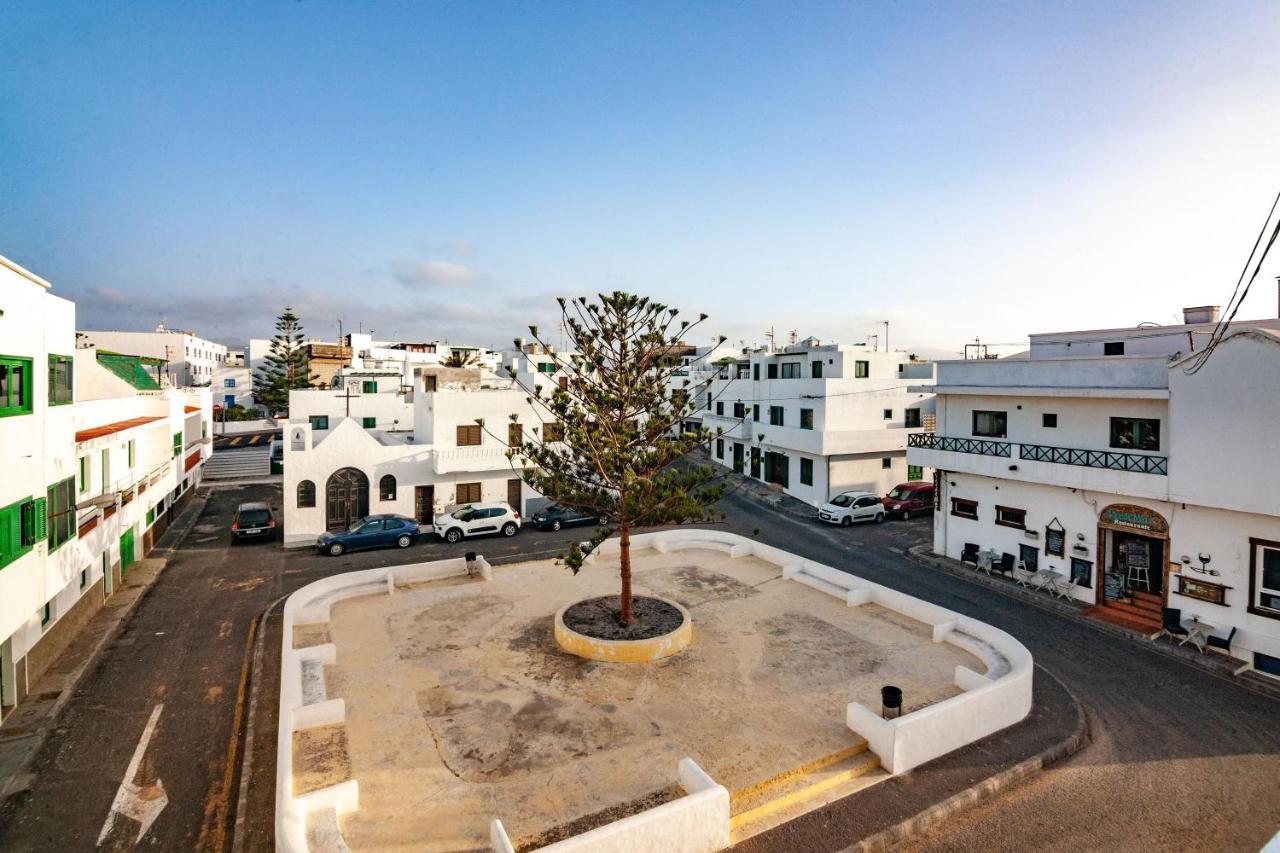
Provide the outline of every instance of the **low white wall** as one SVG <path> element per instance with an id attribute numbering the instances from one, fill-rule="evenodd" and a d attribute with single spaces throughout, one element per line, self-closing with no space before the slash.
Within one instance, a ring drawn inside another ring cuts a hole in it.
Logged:
<path id="1" fill-rule="evenodd" d="M 730 797 L 727 789 L 719 785 L 689 757 L 678 762 L 677 775 L 686 795 L 677 799 L 539 849 L 546 851 L 591 851 L 595 853 L 713 853 L 730 846 Z M 513 848 L 500 819 L 491 822 L 491 842 L 494 853 L 511 853 Z"/>
<path id="2" fill-rule="evenodd" d="M 276 428 L 276 422 L 268 419 L 258 419 L 246 421 L 225 421 L 215 420 L 214 429 L 216 435 L 232 435 L 244 433 L 267 431 Z"/>

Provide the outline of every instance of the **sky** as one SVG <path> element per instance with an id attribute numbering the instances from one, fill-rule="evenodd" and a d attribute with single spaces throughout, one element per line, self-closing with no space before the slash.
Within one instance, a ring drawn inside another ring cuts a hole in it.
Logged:
<path id="1" fill-rule="evenodd" d="M 888 327 L 893 348 L 953 352 L 974 339 L 1017 346 L 1032 332 L 1178 322 L 1182 306 L 1226 303 L 1280 182 L 1280 12 L 1275 3 L 1042 3 L 460 2 L 12 3 L 0 4 L 0 252 L 53 283 L 55 293 L 76 300 L 79 329 L 187 328 L 227 344 L 269 335 L 276 315 L 290 304 L 311 336 L 334 340 L 339 324 L 384 338 L 506 346 L 532 323 L 555 329 L 555 296 L 629 289 L 710 319 L 698 334 L 760 344 L 770 330 L 856 344 Z M 1276 316 L 1278 250 L 1239 317 Z"/>

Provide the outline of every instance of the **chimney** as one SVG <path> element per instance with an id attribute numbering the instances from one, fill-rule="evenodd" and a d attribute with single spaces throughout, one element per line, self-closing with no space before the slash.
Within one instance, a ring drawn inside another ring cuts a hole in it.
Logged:
<path id="1" fill-rule="evenodd" d="M 1188 325 L 1197 324 L 1218 323 L 1220 318 L 1220 306 L 1201 306 L 1199 307 L 1189 307 L 1183 309 L 1184 323 Z"/>

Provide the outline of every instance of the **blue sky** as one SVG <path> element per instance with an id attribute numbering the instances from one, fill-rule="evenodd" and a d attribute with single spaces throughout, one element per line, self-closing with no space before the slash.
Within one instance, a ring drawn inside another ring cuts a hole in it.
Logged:
<path id="1" fill-rule="evenodd" d="M 1172 321 L 1181 305 L 1224 302 L 1280 182 L 1280 11 L 1270 4 L 1186 4 L 459 3 L 5 3 L 0 20 L 0 252 L 52 281 L 58 293 L 76 299 L 81 328 L 149 328 L 159 320 L 231 342 L 265 334 L 287 301 L 317 337 L 362 324 L 380 336 L 506 343 L 533 321 L 547 325 L 555 295 L 628 288 L 712 317 L 708 329 L 751 343 L 773 328 L 856 343 L 890 319 L 894 346 L 956 350 L 967 340 L 1020 341 L 1028 332 Z M 1274 315 L 1275 282 L 1258 284 L 1240 316 Z"/>

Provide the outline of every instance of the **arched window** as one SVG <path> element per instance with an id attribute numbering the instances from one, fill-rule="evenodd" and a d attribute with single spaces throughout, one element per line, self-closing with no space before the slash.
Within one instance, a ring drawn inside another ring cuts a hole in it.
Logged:
<path id="1" fill-rule="evenodd" d="M 380 499 L 384 501 L 395 500 L 397 489 L 396 478 L 392 475 L 384 475 L 380 480 Z"/>
<path id="2" fill-rule="evenodd" d="M 316 491 L 314 483 L 309 480 L 303 480 L 298 483 L 297 488 L 297 507 L 302 508 L 314 508 L 316 499 Z"/>

